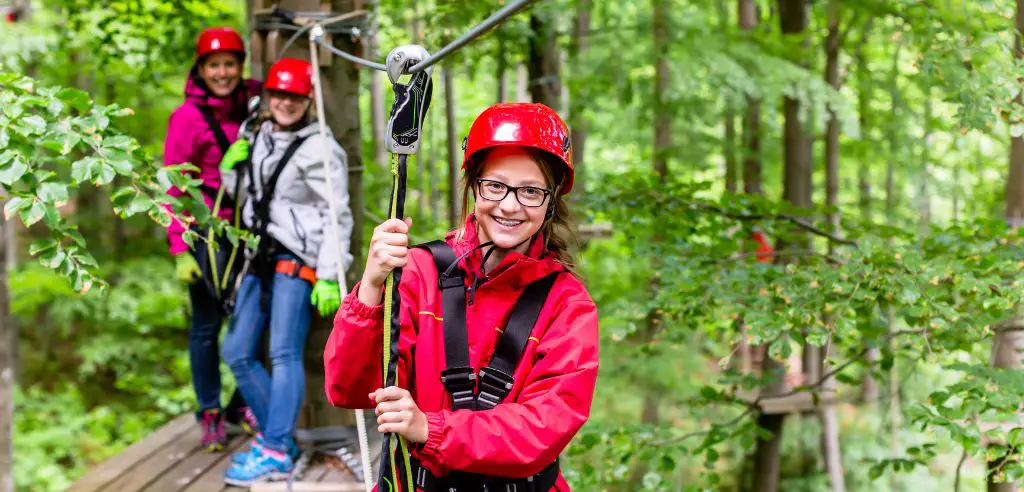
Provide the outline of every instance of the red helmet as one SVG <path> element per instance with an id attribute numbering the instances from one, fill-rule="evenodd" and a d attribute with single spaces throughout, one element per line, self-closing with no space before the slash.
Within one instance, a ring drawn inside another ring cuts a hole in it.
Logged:
<path id="1" fill-rule="evenodd" d="M 196 57 L 198 58 L 214 52 L 235 52 L 244 57 L 246 53 L 244 43 L 240 34 L 230 27 L 217 27 L 206 29 L 199 35 L 196 46 Z"/>
<path id="2" fill-rule="evenodd" d="M 264 85 L 265 89 L 280 91 L 307 97 L 311 97 L 312 89 L 312 66 L 308 61 L 292 58 L 282 58 L 275 62 L 270 68 L 267 79 Z"/>
<path id="3" fill-rule="evenodd" d="M 502 103 L 491 106 L 482 112 L 473 123 L 464 143 L 464 159 L 462 167 L 466 169 L 467 165 L 478 151 L 499 146 L 519 146 L 535 148 L 549 153 L 566 166 L 566 172 L 562 184 L 561 193 L 566 194 L 572 189 L 574 178 L 574 170 L 570 137 L 567 126 L 554 110 L 542 104 L 536 103 Z"/>

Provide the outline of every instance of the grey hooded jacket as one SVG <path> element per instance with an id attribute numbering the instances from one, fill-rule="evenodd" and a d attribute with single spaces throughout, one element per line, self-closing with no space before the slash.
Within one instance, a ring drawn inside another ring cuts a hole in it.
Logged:
<path id="1" fill-rule="evenodd" d="M 274 131 L 272 121 L 264 121 L 251 150 L 252 173 L 244 172 L 242 193 L 248 194 L 253 177 L 255 196 L 246 196 L 241 216 L 247 227 L 254 227 L 254 203 L 267 192 L 264 188 L 290 144 L 298 137 L 307 137 L 288 162 L 279 177 L 270 204 L 268 234 L 297 256 L 308 266 L 316 270 L 318 279 L 338 280 L 338 249 L 339 245 L 344 255 L 343 273 L 354 261 L 349 251 L 353 220 L 349 205 L 347 155 L 327 129 L 332 183 L 334 197 L 328 195 L 326 171 L 323 161 L 322 141 L 316 124 L 310 124 L 297 131 Z M 334 244 L 331 239 L 328 199 L 334 201 L 340 244 Z M 223 177 L 229 192 L 233 192 L 236 171 L 232 170 Z"/>

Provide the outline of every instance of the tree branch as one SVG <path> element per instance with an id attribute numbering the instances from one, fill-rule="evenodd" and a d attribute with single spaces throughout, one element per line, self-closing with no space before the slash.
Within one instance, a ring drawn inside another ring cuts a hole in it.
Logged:
<path id="1" fill-rule="evenodd" d="M 845 239 L 817 227 L 801 218 L 786 214 L 740 214 L 732 213 L 714 205 L 690 202 L 690 205 L 698 209 L 713 212 L 725 217 L 743 221 L 770 220 L 782 220 L 787 221 L 807 231 L 836 243 L 855 247 L 859 247 L 857 242 L 849 239 Z"/>

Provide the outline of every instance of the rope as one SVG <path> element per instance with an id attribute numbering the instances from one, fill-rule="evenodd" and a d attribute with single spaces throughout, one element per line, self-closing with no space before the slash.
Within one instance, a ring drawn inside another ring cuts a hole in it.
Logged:
<path id="1" fill-rule="evenodd" d="M 432 55 L 407 69 L 406 73 L 414 74 L 429 68 L 477 38 L 495 26 L 503 22 L 513 15 L 527 8 L 538 0 L 517 0 L 504 7 Z M 338 49 L 324 41 L 321 35 L 316 42 L 327 49 L 333 54 L 356 64 L 381 71 L 386 71 L 386 65 L 356 56 Z M 324 23 L 308 23 L 296 32 L 285 45 L 282 50 L 282 54 L 286 52 L 295 38 L 312 26 L 320 26 Z M 324 21 L 328 23 L 353 17 L 349 14 L 343 14 Z M 299 24 L 293 16 L 289 21 Z"/>
<path id="2" fill-rule="evenodd" d="M 321 76 L 318 54 L 315 44 L 315 37 L 322 35 L 322 28 L 317 24 L 315 29 L 310 32 L 310 49 L 311 63 L 313 67 L 313 78 L 319 130 L 321 136 L 323 157 L 327 180 L 330 233 L 332 241 L 338 250 L 337 261 L 339 295 L 343 298 L 347 292 L 345 277 L 344 253 L 341 248 L 340 234 L 338 228 L 334 197 L 335 197 L 330 161 L 330 153 L 326 128 Z M 360 450 L 364 485 L 367 492 L 372 490 L 372 485 L 369 451 L 369 443 L 367 435 L 364 411 L 356 408 L 355 413 Z"/>

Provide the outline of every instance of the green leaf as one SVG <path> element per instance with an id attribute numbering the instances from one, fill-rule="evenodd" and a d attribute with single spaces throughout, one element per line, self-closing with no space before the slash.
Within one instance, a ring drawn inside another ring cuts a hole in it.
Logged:
<path id="1" fill-rule="evenodd" d="M 72 178 L 75 183 L 82 183 L 89 180 L 92 174 L 92 167 L 100 161 L 94 157 L 86 157 L 77 161 L 72 164 Z"/>
<path id="2" fill-rule="evenodd" d="M 46 239 L 41 239 L 36 241 L 31 244 L 29 251 L 30 255 L 35 256 L 45 251 L 56 248 L 59 244 L 57 240 L 50 238 Z"/>
<path id="3" fill-rule="evenodd" d="M 0 127 L 0 150 L 6 149 L 9 143 L 9 134 L 5 128 Z"/>
<path id="4" fill-rule="evenodd" d="M 94 178 L 93 182 L 98 186 L 109 184 L 116 177 L 116 173 L 113 167 L 107 164 L 102 164 L 99 168 L 99 172 L 94 174 Z"/>
<path id="5" fill-rule="evenodd" d="M 83 113 L 89 109 L 91 102 L 89 96 L 86 92 L 72 88 L 63 88 L 57 92 L 56 97 L 76 110 Z"/>
<path id="6" fill-rule="evenodd" d="M 713 388 L 706 385 L 700 388 L 700 395 L 704 398 L 708 400 L 716 400 L 718 396 L 718 392 Z"/>
<path id="7" fill-rule="evenodd" d="M 27 117 L 20 120 L 23 123 L 27 125 L 32 131 L 32 133 L 41 133 L 45 131 L 47 124 L 45 119 L 38 115 L 32 115 Z"/>
<path id="8" fill-rule="evenodd" d="M 23 156 L 19 153 L 13 153 L 10 160 L 4 164 L 0 164 L 0 183 L 9 186 L 17 181 L 25 174 L 28 169 L 28 165 Z M 0 162 L 3 162 L 4 157 L 0 156 Z"/>
<path id="9" fill-rule="evenodd" d="M 40 262 L 45 266 L 52 269 L 55 269 L 61 266 L 64 261 L 67 258 L 67 254 L 62 250 L 58 248 L 45 251 L 40 257 Z"/>
<path id="10" fill-rule="evenodd" d="M 41 219 L 42 219 L 46 211 L 46 206 L 40 201 L 36 199 L 33 199 L 31 205 L 21 210 L 21 218 L 26 227 L 30 227 Z"/>
<path id="11" fill-rule="evenodd" d="M 57 206 L 60 206 L 68 202 L 68 187 L 62 183 L 54 182 L 46 182 L 39 186 L 38 196 L 44 201 L 53 203 Z"/>
<path id="12" fill-rule="evenodd" d="M 4 214 L 5 220 L 10 220 L 12 215 L 18 212 L 25 207 L 30 206 L 31 202 L 30 200 L 16 195 L 8 200 L 4 207 Z"/>

